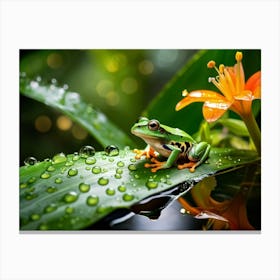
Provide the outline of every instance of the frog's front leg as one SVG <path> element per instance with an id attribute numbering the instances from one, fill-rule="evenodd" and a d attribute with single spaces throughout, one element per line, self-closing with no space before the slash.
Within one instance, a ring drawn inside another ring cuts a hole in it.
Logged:
<path id="1" fill-rule="evenodd" d="M 144 166 L 147 168 L 152 167 L 151 170 L 151 172 L 155 172 L 160 169 L 166 169 L 171 167 L 176 161 L 181 151 L 178 147 L 175 147 L 171 145 L 165 145 L 165 147 L 169 150 L 171 150 L 171 152 L 167 160 L 162 162 L 157 160 L 158 159 L 152 158 L 151 160 L 152 164 L 146 163 Z"/>
<path id="2" fill-rule="evenodd" d="M 145 156 L 147 158 L 152 158 L 157 157 L 157 155 L 155 151 L 152 147 L 149 146 L 151 145 L 147 145 L 145 149 L 143 150 L 134 149 L 133 152 L 136 153 L 135 159 L 139 159 L 143 156 Z"/>
<path id="3" fill-rule="evenodd" d="M 208 143 L 204 142 L 200 142 L 202 143 L 194 144 L 192 146 L 188 153 L 188 158 L 190 161 L 190 162 L 176 166 L 180 169 L 189 168 L 190 172 L 194 172 L 196 167 L 197 167 L 203 163 L 207 158 L 209 154 L 211 146 Z"/>

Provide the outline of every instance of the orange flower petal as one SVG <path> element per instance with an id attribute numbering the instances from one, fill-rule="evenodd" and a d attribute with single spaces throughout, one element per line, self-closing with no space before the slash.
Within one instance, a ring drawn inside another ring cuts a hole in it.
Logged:
<path id="1" fill-rule="evenodd" d="M 183 108 L 194 102 L 202 102 L 214 100 L 220 102 L 220 103 L 224 102 L 228 102 L 225 98 L 225 97 L 218 93 L 213 91 L 207 90 L 199 90 L 195 91 L 189 92 L 187 96 L 177 103 L 175 110 L 178 111 Z"/>
<path id="2" fill-rule="evenodd" d="M 260 99 L 261 97 L 261 71 L 257 71 L 259 72 L 254 73 L 247 81 L 245 85 L 245 89 L 248 90 L 249 90 L 253 93 L 254 99 Z"/>
<path id="3" fill-rule="evenodd" d="M 206 101 L 203 106 L 203 115 L 206 121 L 209 122 L 213 122 L 220 118 L 229 108 L 231 105 L 231 103 L 227 101 L 225 102 L 219 102 L 219 100 L 214 100 L 214 102 Z"/>

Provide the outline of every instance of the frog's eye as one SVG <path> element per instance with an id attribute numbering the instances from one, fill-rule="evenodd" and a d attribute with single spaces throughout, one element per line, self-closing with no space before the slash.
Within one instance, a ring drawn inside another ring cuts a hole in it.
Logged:
<path id="1" fill-rule="evenodd" d="M 150 122 L 149 120 L 148 127 L 148 128 L 152 131 L 158 130 L 160 126 L 160 123 L 156 120 L 151 120 Z"/>

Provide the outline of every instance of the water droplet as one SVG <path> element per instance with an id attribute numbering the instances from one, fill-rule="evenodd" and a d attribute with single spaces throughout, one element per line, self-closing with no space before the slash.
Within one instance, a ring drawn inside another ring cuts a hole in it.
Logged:
<path id="1" fill-rule="evenodd" d="M 98 184 L 104 186 L 102 185 L 107 185 L 109 183 L 109 179 L 105 178 L 106 177 L 101 177 L 100 179 L 99 177 Z"/>
<path id="2" fill-rule="evenodd" d="M 47 168 L 47 171 L 51 172 L 55 171 L 55 167 L 51 165 Z"/>
<path id="3" fill-rule="evenodd" d="M 48 228 L 47 224 L 42 224 L 39 226 L 39 230 L 48 230 Z"/>
<path id="4" fill-rule="evenodd" d="M 57 184 L 61 184 L 63 182 L 62 178 L 59 177 L 55 179 L 55 183 Z"/>
<path id="5" fill-rule="evenodd" d="M 74 208 L 72 207 L 66 207 L 65 209 L 65 213 L 68 214 L 72 214 L 74 212 Z"/>
<path id="6" fill-rule="evenodd" d="M 43 179 L 47 179 L 51 176 L 50 173 L 46 172 L 42 173 L 40 177 Z"/>
<path id="7" fill-rule="evenodd" d="M 146 182 L 146 186 L 150 189 L 154 189 L 158 187 L 158 182 L 154 181 L 150 179 Z"/>
<path id="8" fill-rule="evenodd" d="M 88 192 L 90 189 L 90 185 L 85 183 L 81 183 L 79 186 L 79 190 L 82 192 Z"/>
<path id="9" fill-rule="evenodd" d="M 140 178 L 139 174 L 135 174 L 134 177 L 135 179 L 139 179 Z"/>
<path id="10" fill-rule="evenodd" d="M 67 158 L 64 153 L 58 153 L 60 154 L 56 154 L 55 157 L 54 155 L 52 159 L 53 163 L 56 163 L 54 164 L 64 162 L 68 159 Z"/>
<path id="11" fill-rule="evenodd" d="M 114 195 L 115 195 L 115 189 L 111 188 L 107 188 L 109 189 L 106 189 L 106 194 L 111 196 Z"/>
<path id="12" fill-rule="evenodd" d="M 123 198 L 124 201 L 132 201 L 134 198 L 134 196 L 130 194 L 125 193 L 122 198 Z"/>
<path id="13" fill-rule="evenodd" d="M 99 174 L 101 172 L 101 168 L 97 166 L 92 168 L 92 173 L 95 174 Z"/>
<path id="14" fill-rule="evenodd" d="M 109 156 L 117 156 L 119 154 L 119 150 L 118 147 L 117 147 L 113 145 L 110 145 L 105 148 L 105 153 Z"/>
<path id="15" fill-rule="evenodd" d="M 122 178 L 121 174 L 116 174 L 113 176 L 117 179 L 121 179 Z"/>
<path id="16" fill-rule="evenodd" d="M 37 163 L 37 159 L 34 157 L 27 157 L 24 161 L 24 163 L 26 166 L 35 165 Z"/>
<path id="17" fill-rule="evenodd" d="M 68 170 L 68 175 L 71 176 L 76 176 L 78 174 L 78 170 L 74 168 L 72 168 Z"/>
<path id="18" fill-rule="evenodd" d="M 96 196 L 88 196 L 87 201 L 86 200 L 87 205 L 92 206 L 96 206 L 99 202 L 99 198 Z"/>
<path id="19" fill-rule="evenodd" d="M 95 151 L 94 147 L 87 145 L 88 146 L 84 146 L 79 150 L 79 154 L 82 158 L 86 158 L 90 156 L 94 156 L 95 152 Z"/>
<path id="20" fill-rule="evenodd" d="M 124 185 L 120 185 L 119 187 L 118 185 L 118 190 L 121 192 L 125 192 L 126 191 L 126 187 Z"/>
<path id="21" fill-rule="evenodd" d="M 136 163 L 136 159 L 135 158 L 131 158 L 130 161 L 134 163 L 135 161 Z"/>
<path id="22" fill-rule="evenodd" d="M 51 82 L 53 85 L 57 84 L 57 81 L 54 77 L 53 79 L 52 77 Z"/>
<path id="23" fill-rule="evenodd" d="M 31 81 L 30 83 L 30 87 L 34 89 L 38 87 L 39 85 L 40 84 L 36 81 Z"/>
<path id="24" fill-rule="evenodd" d="M 41 216 L 38 214 L 32 214 L 30 218 L 31 218 L 31 220 L 35 221 L 40 219 Z"/>
<path id="25" fill-rule="evenodd" d="M 75 163 L 71 160 L 69 160 L 65 163 L 65 167 L 66 165 L 68 167 L 73 165 Z"/>
<path id="26" fill-rule="evenodd" d="M 117 174 L 122 174 L 123 172 L 124 171 L 120 168 L 117 168 L 116 171 Z"/>
<path id="27" fill-rule="evenodd" d="M 65 193 L 64 200 L 66 203 L 70 203 L 75 202 L 78 198 L 78 194 L 76 192 L 72 191 L 70 192 L 66 194 Z"/>
<path id="28" fill-rule="evenodd" d="M 73 155 L 73 156 L 72 160 L 75 161 L 77 161 L 80 157 L 78 153 L 76 151 Z"/>
<path id="29" fill-rule="evenodd" d="M 54 204 L 51 204 L 47 206 L 44 210 L 45 213 L 50 213 L 56 210 L 57 208 L 58 207 Z"/>
<path id="30" fill-rule="evenodd" d="M 46 191 L 46 192 L 51 193 L 53 193 L 58 190 L 56 189 L 58 188 L 51 186 L 47 188 Z"/>
<path id="31" fill-rule="evenodd" d="M 85 163 L 88 164 L 95 164 L 96 162 L 96 158 L 94 157 L 88 157 L 87 159 L 86 157 Z"/>
<path id="32" fill-rule="evenodd" d="M 137 169 L 136 165 L 134 164 L 130 164 L 129 166 L 128 164 L 128 169 L 131 171 L 136 171 Z"/>
<path id="33" fill-rule="evenodd" d="M 20 185 L 20 189 L 23 189 L 27 187 L 27 183 L 21 183 Z"/>
<path id="34" fill-rule="evenodd" d="M 123 167 L 125 165 L 124 162 L 120 161 L 117 163 L 118 168 L 119 167 Z"/>
<path id="35" fill-rule="evenodd" d="M 31 200 L 37 197 L 37 194 L 26 194 L 25 197 L 26 200 Z"/>

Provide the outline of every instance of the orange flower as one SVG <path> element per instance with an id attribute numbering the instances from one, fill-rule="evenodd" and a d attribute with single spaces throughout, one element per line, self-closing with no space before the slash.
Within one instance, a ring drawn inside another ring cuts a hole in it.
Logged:
<path id="1" fill-rule="evenodd" d="M 252 100 L 261 98 L 261 72 L 259 71 L 254 74 L 245 82 L 245 78 L 242 63 L 242 53 L 237 51 L 235 56 L 237 63 L 232 67 L 227 67 L 222 64 L 217 69 L 215 62 L 211 61 L 207 63 L 208 68 L 213 68 L 217 71 L 218 75 L 217 77 L 210 77 L 208 82 L 211 82 L 219 89 L 222 94 L 209 90 L 196 90 L 189 93 L 185 89 L 182 94 L 185 96 L 176 106 L 177 111 L 194 102 L 204 102 L 203 111 L 204 118 L 209 122 L 215 121 L 219 118 L 229 109 L 240 115 L 243 119 L 252 114 L 251 109 Z"/>

